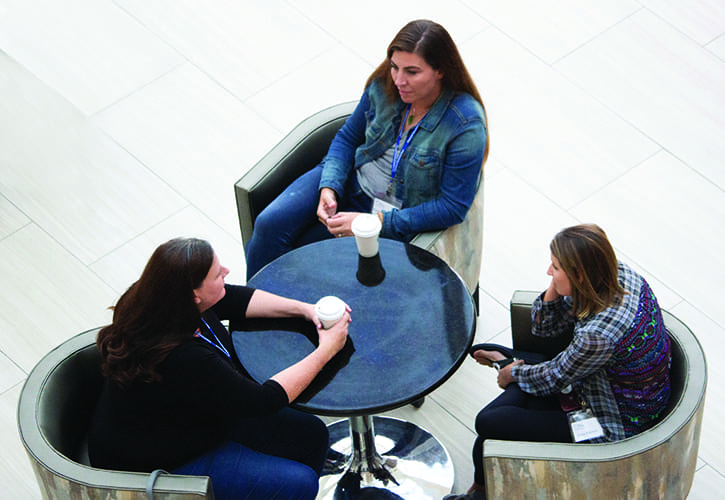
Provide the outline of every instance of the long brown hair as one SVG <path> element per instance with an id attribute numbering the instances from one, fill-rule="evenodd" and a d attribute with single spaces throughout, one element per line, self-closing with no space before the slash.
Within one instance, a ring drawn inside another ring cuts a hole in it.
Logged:
<path id="1" fill-rule="evenodd" d="M 194 300 L 194 290 L 202 284 L 212 265 L 214 252 L 210 244 L 203 240 L 192 238 L 171 240 L 159 246 L 151 256 L 141 276 L 120 298 L 114 308 L 113 321 L 98 333 L 97 345 L 104 359 L 103 368 L 104 374 L 123 388 L 136 381 L 147 382 L 161 380 L 156 368 L 172 349 L 192 337 L 200 322 L 200 312 Z"/>
<path id="2" fill-rule="evenodd" d="M 571 284 L 574 314 L 581 319 L 599 313 L 611 306 L 619 304 L 626 291 L 618 283 L 618 263 L 615 252 L 604 231 L 596 224 L 582 224 L 563 229 L 551 240 L 550 251 L 559 262 Z"/>
<path id="3" fill-rule="evenodd" d="M 469 94 L 480 103 L 486 116 L 485 106 L 476 86 L 465 65 L 454 41 L 444 27 L 439 24 L 429 20 L 422 19 L 412 21 L 405 25 L 397 34 L 388 47 L 386 59 L 375 69 L 366 82 L 366 87 L 379 78 L 382 82 L 387 96 L 392 103 L 398 94 L 396 87 L 391 75 L 391 60 L 393 53 L 397 51 L 413 53 L 424 59 L 433 69 L 442 73 L 441 85 L 443 89 L 448 89 Z M 486 145 L 484 154 L 488 156 L 489 136 L 486 132 Z"/>

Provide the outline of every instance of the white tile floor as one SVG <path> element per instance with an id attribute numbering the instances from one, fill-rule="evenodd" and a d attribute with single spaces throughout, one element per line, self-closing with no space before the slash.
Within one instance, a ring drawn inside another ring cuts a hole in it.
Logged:
<path id="1" fill-rule="evenodd" d="M 486 173 L 485 249 L 481 283 L 482 312 L 477 339 L 507 341 L 507 302 L 514 288 L 539 289 L 547 284 L 548 241 L 559 228 L 580 221 L 594 221 L 606 228 L 621 258 L 637 266 L 651 281 L 663 305 L 691 326 L 708 352 L 710 381 L 697 470 L 690 498 L 709 498 L 725 488 L 725 406 L 718 398 L 725 372 L 716 361 L 725 357 L 725 320 L 720 316 L 718 284 L 725 280 L 723 223 L 725 212 L 725 3 L 721 0 L 508 0 L 397 1 L 370 0 L 364 4 L 315 0 L 216 0 L 208 3 L 191 0 L 0 0 L 0 383 L 0 490 L 5 498 L 40 498 L 16 429 L 16 402 L 26 374 L 49 349 L 76 333 L 109 322 L 108 307 L 137 276 L 154 246 L 175 235 L 199 235 L 210 240 L 233 271 L 229 281 L 243 282 L 244 265 L 232 189 L 233 182 L 301 119 L 320 108 L 359 97 L 365 78 L 382 57 L 390 37 L 409 19 L 425 17 L 439 21 L 454 35 L 489 110 L 492 150 Z M 417 411 L 406 407 L 394 413 L 425 426 L 445 442 L 457 468 L 456 490 L 465 490 L 471 479 L 472 421 L 478 409 L 498 392 L 492 373 L 468 362 Z"/>

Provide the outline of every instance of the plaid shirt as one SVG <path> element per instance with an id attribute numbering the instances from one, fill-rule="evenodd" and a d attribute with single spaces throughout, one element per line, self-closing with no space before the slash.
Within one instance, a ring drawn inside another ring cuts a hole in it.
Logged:
<path id="1" fill-rule="evenodd" d="M 572 301 L 570 297 L 562 297 L 550 302 L 543 302 L 543 292 L 535 301 L 532 308 L 533 334 L 545 337 L 557 336 L 574 328 L 573 340 L 567 348 L 550 361 L 539 364 L 513 367 L 511 372 L 514 379 L 525 392 L 541 396 L 559 393 L 562 389 L 571 384 L 579 396 L 584 398 L 604 429 L 604 437 L 594 442 L 616 441 L 626 437 L 616 400 L 604 368 L 613 362 L 611 358 L 619 340 L 632 326 L 639 304 L 640 293 L 644 280 L 626 264 L 619 262 L 618 282 L 628 293 L 624 295 L 621 305 L 610 307 L 599 313 L 581 320 L 571 315 Z"/>

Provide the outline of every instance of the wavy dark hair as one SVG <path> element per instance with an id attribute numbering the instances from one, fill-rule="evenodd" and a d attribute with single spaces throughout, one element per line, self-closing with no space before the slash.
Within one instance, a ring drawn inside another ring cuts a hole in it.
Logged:
<path id="1" fill-rule="evenodd" d="M 201 286 L 213 263 L 214 252 L 208 241 L 192 238 L 180 238 L 171 240 L 159 246 L 151 256 L 140 278 L 122 295 L 113 309 L 113 322 L 98 333 L 97 345 L 104 359 L 103 366 L 104 375 L 115 381 L 122 388 L 138 381 L 145 382 L 159 381 L 160 377 L 156 369 L 171 350 L 192 337 L 200 322 L 201 314 L 194 300 L 194 289 Z"/>
<path id="2" fill-rule="evenodd" d="M 393 53 L 397 51 L 413 53 L 424 59 L 433 69 L 442 72 L 441 87 L 469 94 L 480 103 L 486 116 L 485 106 L 474 82 L 464 63 L 455 43 L 445 28 L 439 24 L 429 20 L 422 19 L 409 22 L 399 31 L 388 47 L 386 59 L 375 69 L 366 82 L 366 87 L 379 78 L 383 83 L 386 94 L 392 103 L 398 94 L 396 87 L 391 75 L 391 60 Z M 485 156 L 488 156 L 489 144 L 488 132 L 486 138 Z"/>
<path id="3" fill-rule="evenodd" d="M 618 263 L 615 252 L 603 229 L 595 224 L 582 224 L 563 229 L 553 239 L 550 244 L 550 251 L 559 262 L 571 284 L 573 304 L 573 314 L 582 319 L 601 312 L 611 306 L 620 304 L 623 297 L 627 292 L 618 284 Z"/>

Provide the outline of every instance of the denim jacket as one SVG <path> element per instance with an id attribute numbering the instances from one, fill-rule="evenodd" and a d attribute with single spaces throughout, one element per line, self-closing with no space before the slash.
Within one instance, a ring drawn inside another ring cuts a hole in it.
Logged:
<path id="1" fill-rule="evenodd" d="M 483 107 L 470 95 L 444 89 L 432 107 L 420 122 L 420 126 L 401 160 L 395 180 L 403 189 L 403 204 L 401 208 L 384 213 L 381 236 L 409 242 L 417 233 L 443 229 L 463 221 L 474 199 L 482 169 L 487 130 Z M 342 197 L 350 175 L 364 164 L 383 155 L 385 151 L 395 144 L 406 104 L 397 97 L 391 105 L 383 89 L 381 82 L 376 80 L 366 88 L 358 105 L 335 137 L 323 162 L 323 171 L 319 188 L 329 187 Z"/>

